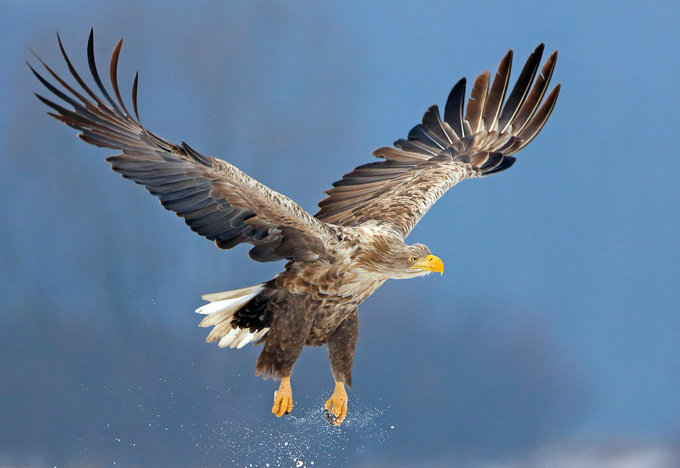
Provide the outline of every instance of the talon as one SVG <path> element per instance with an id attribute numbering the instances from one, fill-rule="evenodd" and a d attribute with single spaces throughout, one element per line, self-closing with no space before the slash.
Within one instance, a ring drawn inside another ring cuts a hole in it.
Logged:
<path id="1" fill-rule="evenodd" d="M 343 382 L 336 382 L 335 390 L 331 396 L 324 405 L 327 417 L 332 424 L 338 426 L 343 422 L 347 414 L 348 402 L 348 398 Z"/>
<path id="2" fill-rule="evenodd" d="M 274 393 L 274 404 L 272 408 L 272 413 L 279 417 L 292 411 L 293 407 L 292 389 L 290 385 L 290 377 L 283 377 L 278 390 Z"/>

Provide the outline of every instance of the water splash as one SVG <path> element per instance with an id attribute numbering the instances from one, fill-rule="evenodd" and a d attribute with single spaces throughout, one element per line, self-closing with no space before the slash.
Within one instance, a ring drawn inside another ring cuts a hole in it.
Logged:
<path id="1" fill-rule="evenodd" d="M 350 412 L 340 428 L 329 423 L 322 408 L 323 400 L 315 400 L 309 405 L 304 399 L 296 404 L 294 412 L 279 419 L 270 415 L 266 418 L 256 417 L 244 420 L 227 419 L 206 433 L 199 434 L 200 443 L 209 453 L 209 458 L 213 460 L 217 458 L 224 460 L 225 466 L 263 467 L 267 468 L 286 467 L 342 466 L 350 464 L 368 449 L 386 442 L 394 431 L 394 426 L 386 422 L 385 410 L 365 407 L 357 397 L 351 400 Z"/>

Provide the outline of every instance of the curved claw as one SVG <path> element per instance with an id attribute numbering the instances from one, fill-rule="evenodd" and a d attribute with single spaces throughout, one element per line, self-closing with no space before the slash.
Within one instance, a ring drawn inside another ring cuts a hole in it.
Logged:
<path id="1" fill-rule="evenodd" d="M 326 414 L 330 422 L 334 425 L 338 426 L 343 422 L 347 414 L 348 404 L 348 397 L 342 382 L 337 382 L 333 393 L 329 399 L 325 402 L 324 409 L 326 410 Z"/>
<path id="2" fill-rule="evenodd" d="M 292 389 L 290 385 L 290 377 L 285 377 L 281 379 L 281 383 L 278 390 L 274 393 L 274 403 L 272 409 L 272 413 L 279 417 L 292 411 L 293 407 L 293 402 Z"/>

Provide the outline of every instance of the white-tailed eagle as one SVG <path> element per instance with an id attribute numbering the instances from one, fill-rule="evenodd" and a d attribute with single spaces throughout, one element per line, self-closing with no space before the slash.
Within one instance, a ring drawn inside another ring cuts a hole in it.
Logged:
<path id="1" fill-rule="evenodd" d="M 49 115 L 78 130 L 82 141 L 121 152 L 107 159 L 115 171 L 147 188 L 166 208 L 181 216 L 192 230 L 226 250 L 240 243 L 251 243 L 250 258 L 261 262 L 286 260 L 284 271 L 269 281 L 252 287 L 202 296 L 209 302 L 195 311 L 205 315 L 199 326 L 212 328 L 206 340 L 222 347 L 240 348 L 253 341 L 264 345 L 256 365 L 256 375 L 281 379 L 272 410 L 278 417 L 293 409 L 290 375 L 303 346 L 327 345 L 336 389 L 325 405 L 335 425 L 345 420 L 348 398 L 344 387 L 351 384 L 351 371 L 358 329 L 357 307 L 389 279 L 403 279 L 443 271 L 443 263 L 423 244 L 406 245 L 405 238 L 423 215 L 450 188 L 464 179 L 486 176 L 508 169 L 515 161 L 514 154 L 534 139 L 548 119 L 559 95 L 559 84 L 545 97 L 558 54 L 553 52 L 538 72 L 544 45 L 539 45 L 529 57 L 507 97 L 513 51 L 504 56 L 492 80 L 487 70 L 476 78 L 465 108 L 465 78 L 456 83 L 449 96 L 442 117 L 437 106 L 431 106 L 405 139 L 396 140 L 393 147 L 380 147 L 372 154 L 381 160 L 360 166 L 336 181 L 314 217 L 289 198 L 268 188 L 224 160 L 203 155 L 185 143 L 174 144 L 150 132 L 139 122 L 136 75 L 132 88 L 133 115 L 120 96 L 116 69 L 123 39 L 114 48 L 110 63 L 111 96 L 102 82 L 95 63 L 92 31 L 87 46 L 89 69 L 97 89 L 90 88 L 73 67 L 59 39 L 60 50 L 76 85 L 69 84 L 41 60 L 52 82 L 31 68 L 40 82 L 54 95 L 51 99 L 36 95 L 50 109 Z"/>

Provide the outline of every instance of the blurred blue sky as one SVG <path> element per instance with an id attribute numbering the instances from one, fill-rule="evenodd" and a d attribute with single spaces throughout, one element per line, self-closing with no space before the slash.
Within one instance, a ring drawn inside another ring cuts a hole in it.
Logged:
<path id="1" fill-rule="evenodd" d="M 193 312 L 203 293 L 238 288 L 269 279 L 282 265 L 249 262 L 243 246 L 228 252 L 218 250 L 164 210 L 146 192 L 112 173 L 103 159 L 108 153 L 80 142 L 72 130 L 48 118 L 31 91 L 42 91 L 24 63 L 32 50 L 63 72 L 54 32 L 58 29 L 75 65 L 84 68 L 87 34 L 93 26 L 99 65 L 104 69 L 115 41 L 125 38 L 119 71 L 122 87 L 128 89 L 135 71 L 140 70 L 140 113 L 148 129 L 173 141 L 184 140 L 201 152 L 222 157 L 312 211 L 330 184 L 356 165 L 371 161 L 370 151 L 405 135 L 431 103 L 442 106 L 451 87 L 462 75 L 472 79 L 484 69 L 494 70 L 507 48 L 515 51 L 515 73 L 539 41 L 560 52 L 553 81 L 563 85 L 555 111 L 539 137 L 519 154 L 518 164 L 503 174 L 455 186 L 423 219 L 408 240 L 427 244 L 447 265 L 445 276 L 388 283 L 362 307 L 353 392 L 357 420 L 374 412 L 377 427 L 350 425 L 338 443 L 365 440 L 335 460 L 323 444 L 311 457 L 356 465 L 416 462 L 424 448 L 435 462 L 459 455 L 483 460 L 534 450 L 547 444 L 617 442 L 676 444 L 680 428 L 680 183 L 680 156 L 672 143 L 680 118 L 677 78 L 680 71 L 678 2 L 417 2 L 248 2 L 18 1 L 3 1 L 0 13 L 0 129 L 5 148 L 0 158 L 2 222 L 0 226 L 1 322 L 0 380 L 12 383 L 0 391 L 0 463 L 106 464 L 118 456 L 132 466 L 159 460 L 142 448 L 122 450 L 105 424 L 118 424 L 121 432 L 131 431 L 127 418 L 113 423 L 115 414 L 139 399 L 141 409 L 178 391 L 191 401 L 173 402 L 163 417 L 170 422 L 219 414 L 223 425 L 251 430 L 298 431 L 290 420 L 277 426 L 266 415 L 274 385 L 251 376 L 259 347 L 237 352 L 208 347 Z M 293 377 L 301 415 L 332 390 L 324 349 L 305 352 Z M 181 452 L 197 465 L 230 464 L 214 447 L 227 443 L 216 435 L 208 446 L 201 441 Z M 138 437 L 165 446 L 188 435 L 177 428 L 176 438 L 140 430 Z M 185 378 L 184 384 L 152 385 L 144 374 L 167 380 L 165 369 Z M 136 394 L 109 399 L 111 385 L 139 388 Z M 238 445 L 229 450 L 237 462 L 258 456 Z M 63 419 L 82 410 L 99 422 Z M 194 389 L 215 385 L 210 403 Z M 67 424 L 74 428 L 55 439 L 55 430 Z M 111 383 L 102 383 L 106 372 L 119 372 Z M 35 439 L 18 435 L 24 431 L 43 434 Z M 385 435 L 366 439 L 368 430 Z"/>

